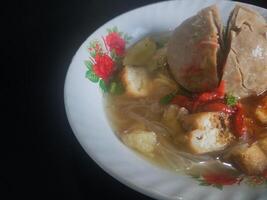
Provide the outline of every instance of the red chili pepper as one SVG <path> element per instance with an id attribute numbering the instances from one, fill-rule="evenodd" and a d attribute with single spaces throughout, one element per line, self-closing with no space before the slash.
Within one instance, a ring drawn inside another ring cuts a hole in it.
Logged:
<path id="1" fill-rule="evenodd" d="M 223 112 L 227 114 L 232 114 L 236 111 L 233 108 L 226 105 L 222 103 L 218 102 L 214 102 L 210 103 L 203 105 L 201 110 L 204 111 L 220 112 Z"/>
<path id="2" fill-rule="evenodd" d="M 172 101 L 173 104 L 176 104 L 182 107 L 184 107 L 193 112 L 201 105 L 202 105 L 207 102 L 216 100 L 223 99 L 225 94 L 224 91 L 224 83 L 222 80 L 218 88 L 211 92 L 205 92 L 191 99 L 185 96 L 179 95 L 176 96 Z M 209 108 L 208 106 L 206 111 L 220 111 L 228 113 L 233 113 L 233 110 L 229 107 L 227 106 L 222 103 L 219 104 L 221 105 L 210 105 L 210 106 Z"/>
<path id="3" fill-rule="evenodd" d="M 214 92 L 207 92 L 203 93 L 198 96 L 198 100 L 203 102 L 212 100 L 216 98 L 217 96 L 218 95 Z"/>
<path id="4" fill-rule="evenodd" d="M 192 107 L 192 112 L 195 112 L 202 103 L 200 101 L 196 100 L 194 102 L 193 100 Z"/>
<path id="5" fill-rule="evenodd" d="M 215 91 L 217 93 L 218 97 L 219 97 L 223 98 L 225 94 L 225 85 L 224 81 L 221 81 L 219 87 L 218 85 L 218 89 L 217 87 Z"/>
<path id="6" fill-rule="evenodd" d="M 171 102 L 172 104 L 176 104 L 182 107 L 184 107 L 189 110 L 191 111 L 192 109 L 193 101 L 188 98 L 188 97 L 180 95 L 176 95 L 178 96 L 175 96 L 173 100 Z"/>
<path id="7" fill-rule="evenodd" d="M 204 102 L 213 100 L 222 99 L 224 98 L 225 94 L 225 86 L 224 81 L 221 81 L 220 85 L 215 90 L 211 92 L 205 92 L 201 94 L 197 97 L 198 100 Z"/>
<path id="8" fill-rule="evenodd" d="M 245 122 L 245 117 L 242 105 L 240 103 L 236 105 L 236 108 L 237 110 L 233 120 L 234 124 L 234 126 L 235 132 L 238 137 L 244 136 L 246 134 L 247 130 L 247 128 Z"/>

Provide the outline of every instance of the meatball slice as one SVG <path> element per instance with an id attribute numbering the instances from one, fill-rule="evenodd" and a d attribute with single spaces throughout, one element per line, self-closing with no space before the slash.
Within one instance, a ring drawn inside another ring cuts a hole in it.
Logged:
<path id="1" fill-rule="evenodd" d="M 222 80 L 224 80 L 227 93 L 230 93 L 241 98 L 251 95 L 259 94 L 267 90 L 267 33 L 267 25 L 265 20 L 259 13 L 241 5 L 237 5 L 230 16 L 227 31 L 227 48 L 228 50 L 225 65 L 222 74 Z"/>
<path id="2" fill-rule="evenodd" d="M 220 37 L 222 32 L 221 23 L 217 8 L 215 5 L 202 10 L 196 15 L 186 20 L 174 30 L 167 47 L 167 58 L 172 74 L 178 83 L 191 92 L 203 92 L 217 87 L 219 83 L 217 68 L 220 59 L 219 54 L 221 47 Z"/>

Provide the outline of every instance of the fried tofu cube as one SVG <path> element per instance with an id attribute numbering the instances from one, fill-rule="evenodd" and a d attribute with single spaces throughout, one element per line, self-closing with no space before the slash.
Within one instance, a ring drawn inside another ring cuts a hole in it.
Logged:
<path id="1" fill-rule="evenodd" d="M 189 141 L 189 147 L 193 153 L 198 154 L 208 153 L 210 152 L 219 151 L 224 149 L 232 143 L 234 137 L 233 136 L 230 132 L 226 132 L 220 131 L 221 130 L 214 128 L 216 129 L 202 130 L 195 130 L 190 132 L 188 136 Z"/>
<path id="2" fill-rule="evenodd" d="M 242 146 L 235 149 L 234 149 L 229 158 L 230 162 L 237 168 L 243 172 L 249 175 L 259 175 L 263 173 L 267 168 L 267 158 L 264 152 L 260 147 L 258 143 L 255 143 L 250 146 L 247 144 Z"/>
<path id="3" fill-rule="evenodd" d="M 202 112 L 185 116 L 182 121 L 182 125 L 187 132 L 187 145 L 193 154 L 201 154 L 216 151 L 223 150 L 233 142 L 235 138 L 233 134 L 229 131 L 228 126 L 228 116 L 224 114 L 216 112 Z"/>
<path id="4" fill-rule="evenodd" d="M 155 133 L 154 132 L 146 131 L 136 130 L 122 136 L 122 141 L 128 146 L 136 150 L 149 156 L 153 156 L 154 155 L 153 153 L 155 149 L 157 142 L 157 138 Z"/>
<path id="5" fill-rule="evenodd" d="M 147 70 L 146 72 L 145 68 L 141 67 L 125 66 L 122 71 L 121 74 L 121 79 L 124 86 L 125 87 L 126 95 L 133 97 L 144 97 L 148 95 L 149 93 L 149 80 Z"/>

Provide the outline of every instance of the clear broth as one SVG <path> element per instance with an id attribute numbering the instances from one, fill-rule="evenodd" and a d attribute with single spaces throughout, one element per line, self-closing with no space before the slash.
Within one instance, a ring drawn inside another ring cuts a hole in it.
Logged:
<path id="1" fill-rule="evenodd" d="M 171 130 L 162 123 L 162 118 L 164 111 L 169 105 L 164 105 L 160 104 L 160 98 L 169 93 L 173 90 L 165 87 L 159 87 L 159 85 L 152 85 L 149 96 L 145 98 L 136 98 L 130 97 L 124 94 L 120 95 L 114 95 L 108 94 L 106 97 L 106 109 L 108 117 L 112 127 L 119 138 L 128 133 L 134 130 L 143 130 L 154 131 L 157 135 L 159 145 L 157 146 L 153 157 L 148 156 L 141 154 L 143 156 L 149 161 L 162 167 L 177 171 L 182 171 L 190 174 L 197 175 L 207 172 L 226 172 L 232 174 L 240 174 L 231 164 L 220 160 L 220 156 L 225 152 L 213 153 L 202 156 L 194 155 L 187 152 L 187 149 L 183 142 L 184 132 L 176 132 Z M 262 97 L 267 95 L 267 93 L 263 94 L 264 95 L 250 97 L 242 100 L 247 115 L 251 123 L 249 124 L 250 128 L 258 138 L 262 132 L 267 131 L 267 127 L 265 127 L 257 121 L 254 115 L 255 109 Z M 165 68 L 156 70 L 150 74 L 152 78 L 160 75 L 161 74 L 174 82 L 175 82 L 170 73 L 167 67 Z M 157 36 L 153 37 L 166 43 L 169 33 L 164 33 L 164 37 Z"/>

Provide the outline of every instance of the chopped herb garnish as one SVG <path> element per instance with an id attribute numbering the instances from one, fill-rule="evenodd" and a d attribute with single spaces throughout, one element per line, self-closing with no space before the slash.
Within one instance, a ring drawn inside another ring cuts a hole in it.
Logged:
<path id="1" fill-rule="evenodd" d="M 193 95 L 191 93 L 186 90 L 181 86 L 179 85 L 176 90 L 164 96 L 160 99 L 160 104 L 166 105 L 170 103 L 175 96 L 179 94 L 180 95 L 189 96 Z"/>
<path id="2" fill-rule="evenodd" d="M 232 106 L 236 105 L 237 104 L 238 98 L 232 95 L 228 94 L 227 96 L 226 94 L 226 101 L 227 105 Z"/>
<path id="3" fill-rule="evenodd" d="M 112 81 L 109 86 L 109 91 L 111 94 L 118 95 L 122 94 L 124 92 L 124 88 L 121 82 L 120 82 L 116 80 L 117 81 Z"/>
<path id="4" fill-rule="evenodd" d="M 176 91 L 174 92 L 173 92 L 169 94 L 166 95 L 160 99 L 160 104 L 166 105 L 170 103 L 175 96 L 176 96 L 178 92 Z"/>
<path id="5" fill-rule="evenodd" d="M 169 104 L 174 97 L 173 94 L 169 94 L 167 95 L 166 95 L 160 99 L 160 104 L 164 104 L 163 105 Z"/>

